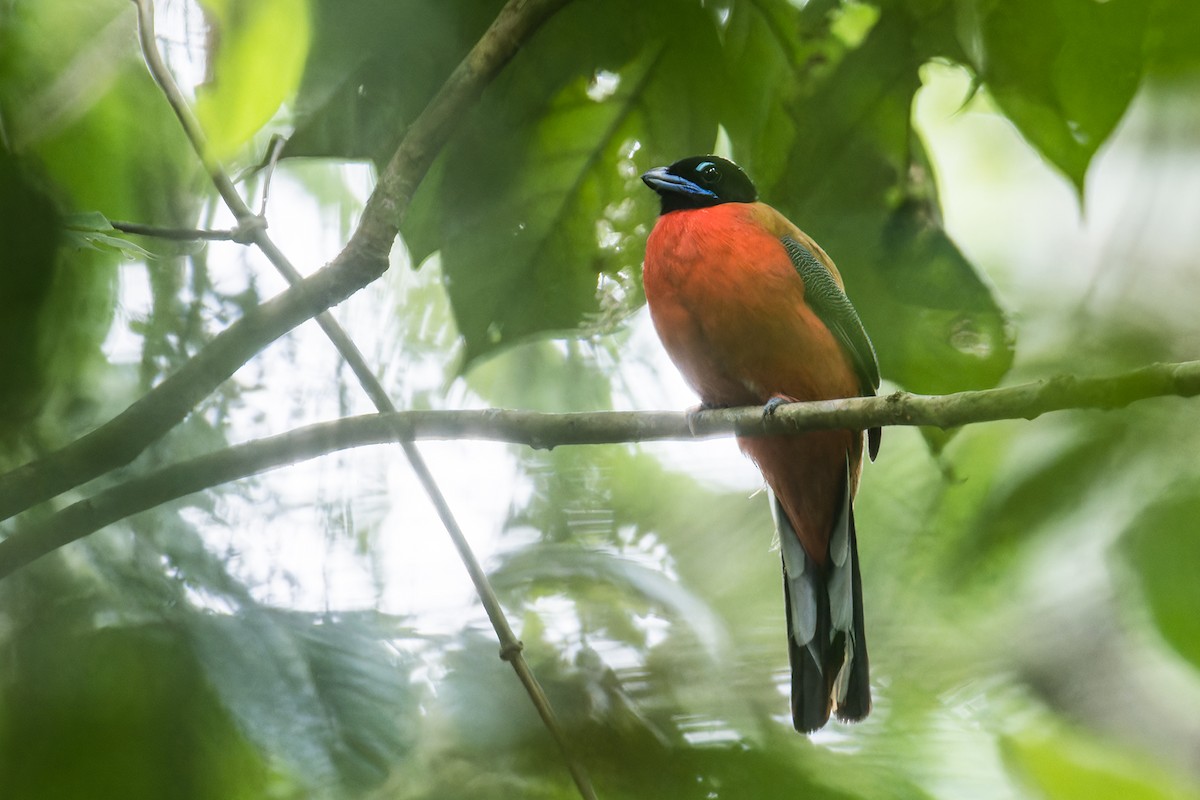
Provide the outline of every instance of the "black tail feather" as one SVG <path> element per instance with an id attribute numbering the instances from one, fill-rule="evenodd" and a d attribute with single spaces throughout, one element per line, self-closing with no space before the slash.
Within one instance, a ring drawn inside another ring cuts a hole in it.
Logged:
<path id="1" fill-rule="evenodd" d="M 798 645 L 793 634 L 792 604 L 786 566 L 784 570 L 784 586 L 789 660 L 791 668 L 791 707 L 794 727 L 798 732 L 811 733 L 826 725 L 832 710 L 832 681 L 826 678 L 829 673 L 824 667 L 827 660 L 827 646 L 821 646 L 828 641 L 828 636 L 819 635 L 807 646 Z M 824 592 L 818 592 L 817 621 L 816 629 L 818 633 L 830 630 L 830 619 L 828 599 Z"/>
<path id="2" fill-rule="evenodd" d="M 834 565 L 830 562 L 821 567 L 806 559 L 805 573 L 810 579 L 803 584 L 813 591 L 816 610 L 816 623 L 813 640 L 804 645 L 797 642 L 793 622 L 792 582 L 788 580 L 786 562 L 784 568 L 784 583 L 789 659 L 791 667 L 791 703 L 794 728 L 799 732 L 812 733 L 824 726 L 835 709 L 839 720 L 852 722 L 864 719 L 871 709 L 871 698 L 860 575 L 853 515 L 851 510 L 849 521 L 849 562 L 842 569 L 850 569 L 853 610 L 850 630 L 834 630 L 830 609 L 829 578 Z M 846 665 L 846 655 L 852 656 Z"/>
<path id="3" fill-rule="evenodd" d="M 843 677 L 844 692 L 837 705 L 837 718 L 850 723 L 860 721 L 870 713 L 872 702 L 869 681 L 869 662 L 866 644 L 862 589 L 854 520 L 852 512 L 850 518 L 850 554 L 851 558 L 853 603 L 852 644 L 851 648 L 852 658 L 849 673 Z"/>

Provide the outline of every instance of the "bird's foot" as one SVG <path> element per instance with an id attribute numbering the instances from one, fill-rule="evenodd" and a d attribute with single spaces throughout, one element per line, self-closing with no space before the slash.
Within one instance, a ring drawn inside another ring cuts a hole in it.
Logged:
<path id="1" fill-rule="evenodd" d="M 785 395 L 774 395 L 764 404 L 761 415 L 765 418 L 773 415 L 779 407 L 790 403 L 799 402 L 795 398 Z"/>

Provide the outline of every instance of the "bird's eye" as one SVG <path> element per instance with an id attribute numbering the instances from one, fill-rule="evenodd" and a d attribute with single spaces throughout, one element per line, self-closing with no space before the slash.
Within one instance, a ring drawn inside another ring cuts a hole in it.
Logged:
<path id="1" fill-rule="evenodd" d="M 718 182 L 720 178 L 720 172 L 716 164 L 706 161 L 697 165 L 696 171 L 704 182 L 710 184 Z"/>

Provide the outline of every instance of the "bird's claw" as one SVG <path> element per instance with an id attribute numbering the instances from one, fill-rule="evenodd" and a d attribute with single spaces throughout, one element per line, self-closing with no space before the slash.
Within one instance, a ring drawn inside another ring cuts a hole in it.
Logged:
<path id="1" fill-rule="evenodd" d="M 797 402 L 795 399 L 784 395 L 777 395 L 770 398 L 764 405 L 762 411 L 762 416 L 765 418 L 773 415 L 779 407 L 790 403 Z"/>

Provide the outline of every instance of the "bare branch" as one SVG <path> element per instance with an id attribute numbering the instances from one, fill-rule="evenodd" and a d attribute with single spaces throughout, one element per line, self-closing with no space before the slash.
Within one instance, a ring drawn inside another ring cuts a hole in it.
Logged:
<path id="1" fill-rule="evenodd" d="M 139 223 L 112 220 L 110 223 L 113 229 L 129 234 L 175 241 L 231 241 L 235 239 L 235 234 L 233 230 L 214 229 L 167 228 Z"/>
<path id="2" fill-rule="evenodd" d="M 939 396 L 923 396 L 899 392 L 888 396 L 784 405 L 768 418 L 759 406 L 698 412 L 693 416 L 679 412 L 606 412 L 561 414 L 495 409 L 464 411 L 411 411 L 355 417 L 303 427 L 287 433 L 239 445 L 158 470 L 155 474 L 127 481 L 70 506 L 0 543 L 0 578 L 55 549 L 125 517 L 212 486 L 347 448 L 424 439 L 475 439 L 517 443 L 539 448 L 571 445 L 692 439 L 734 435 L 784 435 L 813 430 L 883 426 L 930 426 L 946 428 L 1002 419 L 1033 419 L 1047 412 L 1071 409 L 1117 409 L 1139 400 L 1165 396 L 1192 397 L 1200 394 L 1200 361 L 1150 366 L 1111 377 L 1083 378 L 1067 375 L 1012 387 Z"/>

